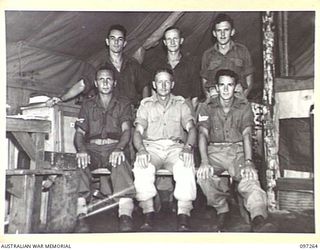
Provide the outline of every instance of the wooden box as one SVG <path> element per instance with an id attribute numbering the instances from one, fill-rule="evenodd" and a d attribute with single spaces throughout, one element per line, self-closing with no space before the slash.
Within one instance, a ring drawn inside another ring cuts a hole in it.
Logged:
<path id="1" fill-rule="evenodd" d="M 72 105 L 64 103 L 59 104 L 52 107 L 48 107 L 43 104 L 27 106 L 21 108 L 23 115 L 33 115 L 39 117 L 44 117 L 52 122 L 51 132 L 49 136 L 45 142 L 45 151 L 61 152 L 68 153 L 75 153 L 76 151 L 73 143 L 75 131 L 74 125 L 77 118 L 80 110 L 80 106 Z"/>
<path id="2" fill-rule="evenodd" d="M 307 210 L 314 210 L 314 179 L 310 178 L 301 179 L 303 178 L 278 178 L 276 182 L 277 182 L 277 192 L 279 204 L 279 210 L 287 210 L 291 211 L 300 212 Z"/>

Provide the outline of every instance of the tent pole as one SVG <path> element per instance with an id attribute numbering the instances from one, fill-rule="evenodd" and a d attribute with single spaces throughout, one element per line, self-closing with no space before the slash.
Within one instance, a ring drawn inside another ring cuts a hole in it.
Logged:
<path id="1" fill-rule="evenodd" d="M 277 21 L 278 31 L 279 50 L 280 68 L 280 76 L 289 76 L 289 70 L 288 49 L 288 12 L 284 11 L 280 12 L 278 12 L 278 23 Z"/>
<path id="2" fill-rule="evenodd" d="M 274 55 L 274 43 L 275 39 L 274 28 L 274 12 L 267 11 L 262 13 L 263 44 L 263 57 L 264 75 L 263 102 L 265 106 L 264 115 L 263 141 L 265 158 L 267 169 L 266 168 L 267 188 L 267 193 L 268 209 L 271 211 L 276 209 L 277 207 L 275 192 L 276 180 L 279 175 L 279 166 L 276 130 L 275 124 L 274 105 L 274 78 L 275 74 Z"/>

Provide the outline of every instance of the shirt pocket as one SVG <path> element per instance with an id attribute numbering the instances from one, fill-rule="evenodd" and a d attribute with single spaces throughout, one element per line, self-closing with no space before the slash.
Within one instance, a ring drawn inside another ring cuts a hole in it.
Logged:
<path id="1" fill-rule="evenodd" d="M 240 67 L 240 68 L 244 66 L 244 61 L 242 59 L 236 58 L 232 58 L 230 59 L 236 67 Z"/>
<path id="2" fill-rule="evenodd" d="M 222 62 L 222 60 L 214 60 L 210 62 L 208 66 L 207 70 L 215 70 L 219 67 L 221 66 Z"/>

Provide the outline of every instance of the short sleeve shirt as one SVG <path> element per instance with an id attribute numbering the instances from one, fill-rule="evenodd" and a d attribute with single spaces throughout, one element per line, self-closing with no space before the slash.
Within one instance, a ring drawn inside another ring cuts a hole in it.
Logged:
<path id="1" fill-rule="evenodd" d="M 182 55 L 182 56 L 178 64 L 173 68 L 171 66 L 168 62 L 167 56 L 163 56 L 154 60 L 150 62 L 143 62 L 143 67 L 149 72 L 152 77 L 156 71 L 161 68 L 167 68 L 173 70 L 173 77 L 175 84 L 171 94 L 175 95 L 179 95 L 185 98 L 191 98 L 199 96 L 201 87 L 200 74 L 200 66 L 192 56 L 186 56 Z"/>
<path id="2" fill-rule="evenodd" d="M 134 125 L 139 124 L 143 127 L 145 132 L 143 136 L 144 139 L 153 140 L 165 139 L 180 140 L 184 140 L 184 131 L 188 122 L 193 121 L 194 123 L 194 118 L 189 107 L 182 96 L 175 96 L 171 94 L 169 101 L 166 107 L 160 104 L 155 93 L 153 96 L 145 98 L 142 100 L 137 112 L 137 116 Z"/>
<path id="3" fill-rule="evenodd" d="M 213 99 L 206 105 L 201 105 L 198 116 L 198 126 L 203 126 L 209 130 L 209 139 L 211 143 L 221 143 L 225 142 L 230 143 L 240 142 L 243 141 L 242 131 L 246 128 L 254 125 L 254 118 L 252 110 L 250 103 L 246 100 L 235 97 L 233 104 L 226 115 L 223 110 L 218 97 Z"/>
<path id="4" fill-rule="evenodd" d="M 143 88 L 148 84 L 148 74 L 134 58 L 131 58 L 123 54 L 123 60 L 120 72 L 115 68 L 111 61 L 109 55 L 104 65 L 112 68 L 115 74 L 115 79 L 117 80 L 117 84 L 115 88 L 115 96 L 121 96 L 128 99 L 132 104 L 137 105 L 140 100 L 141 101 Z"/>
<path id="5" fill-rule="evenodd" d="M 82 105 L 75 126 L 80 128 L 86 132 L 86 139 L 95 139 L 99 138 L 104 139 L 108 138 L 113 139 L 120 139 L 122 132 L 121 126 L 123 122 L 132 122 L 132 110 L 131 106 L 129 102 L 113 96 L 106 110 L 101 103 L 98 94 L 92 98 L 85 101 Z"/>
<path id="6" fill-rule="evenodd" d="M 231 49 L 225 55 L 221 54 L 218 50 L 218 45 L 216 44 L 212 47 L 204 52 L 202 59 L 201 69 L 200 76 L 206 79 L 213 80 L 218 70 L 223 69 L 229 69 L 235 71 L 239 77 L 239 81 L 244 88 L 248 88 L 245 78 L 249 75 L 253 73 L 254 70 L 252 62 L 251 56 L 247 48 L 242 44 L 231 41 Z"/>

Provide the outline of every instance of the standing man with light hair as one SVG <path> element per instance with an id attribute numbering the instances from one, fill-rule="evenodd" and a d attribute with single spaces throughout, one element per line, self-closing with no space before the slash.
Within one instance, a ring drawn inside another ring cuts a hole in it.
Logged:
<path id="1" fill-rule="evenodd" d="M 201 74 L 204 92 L 205 92 L 207 96 L 217 96 L 217 93 L 213 87 L 211 93 L 208 91 L 207 82 L 215 77 L 216 73 L 219 69 L 230 69 L 237 73 L 239 77 L 239 82 L 235 88 L 236 95 L 246 98 L 250 92 L 253 86 L 253 76 L 254 68 L 252 62 L 251 56 L 248 50 L 244 45 L 234 41 L 232 39 L 236 32 L 234 26 L 233 20 L 227 14 L 218 14 L 213 23 L 212 28 L 212 35 L 216 38 L 216 42 L 212 47 L 205 51 L 202 57 Z"/>

